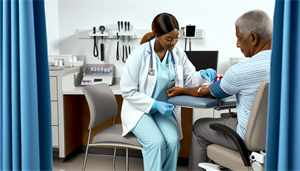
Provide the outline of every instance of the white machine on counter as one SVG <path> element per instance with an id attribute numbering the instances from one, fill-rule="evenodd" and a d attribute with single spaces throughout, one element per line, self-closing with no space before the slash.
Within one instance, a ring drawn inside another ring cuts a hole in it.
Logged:
<path id="1" fill-rule="evenodd" d="M 114 65 L 112 64 L 86 64 L 84 67 L 84 69 L 83 78 L 81 82 L 81 86 L 96 85 L 94 84 L 104 83 L 108 83 L 106 84 L 111 85 L 113 84 L 114 74 L 115 74 Z"/>

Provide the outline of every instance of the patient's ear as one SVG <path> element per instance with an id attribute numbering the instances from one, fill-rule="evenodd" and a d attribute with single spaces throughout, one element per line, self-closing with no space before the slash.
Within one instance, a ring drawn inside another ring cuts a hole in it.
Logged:
<path id="1" fill-rule="evenodd" d="M 258 35 L 254 32 L 253 31 L 250 35 L 252 43 L 253 46 L 257 45 L 258 39 Z"/>

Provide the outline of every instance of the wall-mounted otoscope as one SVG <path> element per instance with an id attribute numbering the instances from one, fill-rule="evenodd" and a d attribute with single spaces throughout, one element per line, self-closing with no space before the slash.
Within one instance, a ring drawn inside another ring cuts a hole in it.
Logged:
<path id="1" fill-rule="evenodd" d="M 94 48 L 93 53 L 96 58 L 98 55 L 97 41 L 97 39 L 95 35 L 94 38 Z M 96 34 L 96 27 L 93 27 L 93 34 Z"/>
<path id="2" fill-rule="evenodd" d="M 131 53 L 130 40 L 130 36 L 128 36 L 128 53 L 130 54 Z M 126 23 L 128 24 L 128 33 L 130 30 L 130 22 Z"/>
<path id="3" fill-rule="evenodd" d="M 127 47 L 127 36 L 123 36 L 125 37 L 125 54 L 126 60 L 128 58 Z M 124 24 L 125 28 L 125 32 L 127 32 L 127 23 L 125 20 Z M 125 59 L 124 63 L 126 61 Z"/>
<path id="4" fill-rule="evenodd" d="M 121 37 L 123 38 L 122 41 L 122 48 L 123 46 L 122 55 L 122 60 L 125 64 L 126 59 L 125 58 L 125 47 L 124 42 L 125 36 Z M 123 21 L 121 21 L 121 33 L 124 33 L 125 32 L 123 28 Z"/>
<path id="5" fill-rule="evenodd" d="M 116 56 L 116 60 L 119 61 L 119 55 L 120 57 L 119 52 L 119 42 L 120 38 L 119 34 L 120 30 L 120 21 L 118 21 L 118 32 L 116 33 L 117 39 L 117 45 Z"/>
<path id="6" fill-rule="evenodd" d="M 122 45 L 121 44 L 120 46 L 122 46 L 122 57 L 121 60 L 125 63 L 128 57 L 131 52 L 131 48 L 129 42 L 130 44 L 130 36 L 132 36 L 132 34 L 130 30 L 130 22 L 124 21 L 118 21 L 118 33 L 117 31 L 116 35 L 118 41 L 117 42 L 117 52 L 116 59 L 119 60 L 120 53 L 119 53 L 119 40 L 122 39 Z"/>
<path id="7" fill-rule="evenodd" d="M 104 45 L 103 36 L 101 36 L 102 41 L 100 45 L 101 53 L 101 61 L 104 61 Z M 105 31 L 106 29 L 102 24 L 99 28 L 99 29 L 102 35 Z"/>

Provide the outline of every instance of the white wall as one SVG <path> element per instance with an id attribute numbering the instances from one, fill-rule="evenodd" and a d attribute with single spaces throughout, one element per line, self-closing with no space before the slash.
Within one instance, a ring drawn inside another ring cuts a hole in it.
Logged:
<path id="1" fill-rule="evenodd" d="M 71 54 L 86 55 L 86 63 L 104 63 L 93 57 L 93 39 L 77 39 L 76 29 L 92 29 L 92 27 L 98 27 L 101 25 L 105 25 L 107 29 L 117 29 L 117 21 L 130 21 L 133 28 L 146 29 L 151 29 L 151 22 L 156 15 L 162 12 L 167 12 L 173 14 L 179 22 L 180 27 L 189 24 L 194 24 L 199 28 L 204 28 L 204 39 L 197 39 L 192 41 L 192 50 L 219 50 L 218 74 L 223 74 L 230 66 L 230 57 L 243 57 L 243 55 L 236 46 L 235 28 L 234 23 L 239 16 L 248 11 L 254 9 L 261 9 L 268 13 L 273 20 L 275 0 L 262 1 L 252 0 L 226 1 L 209 0 L 187 1 L 166 0 L 162 1 L 155 0 L 151 1 L 145 0 L 111 0 L 107 1 L 99 0 L 91 0 L 87 1 L 81 0 L 68 0 L 58 1 L 58 26 L 48 24 L 57 19 L 57 6 L 52 4 L 54 0 L 47 0 L 51 2 L 46 3 L 48 39 L 49 52 L 64 54 Z M 106 58 L 106 63 L 113 63 L 116 67 L 116 76 L 120 78 L 124 63 L 122 62 L 117 62 L 115 58 L 116 54 L 116 45 L 117 43 L 115 39 L 108 39 L 104 41 L 106 46 L 105 52 Z M 131 45 L 136 48 L 139 45 L 140 39 L 131 41 Z M 59 49 L 57 46 L 57 34 L 55 29 L 59 29 Z M 178 45 L 184 48 L 184 39 L 180 39 Z"/>
<path id="2" fill-rule="evenodd" d="M 48 54 L 60 54 L 59 47 L 59 27 L 58 23 L 59 19 L 58 14 L 58 1 L 56 0 L 45 0 L 45 6 L 46 22 L 47 32 L 48 50 Z"/>

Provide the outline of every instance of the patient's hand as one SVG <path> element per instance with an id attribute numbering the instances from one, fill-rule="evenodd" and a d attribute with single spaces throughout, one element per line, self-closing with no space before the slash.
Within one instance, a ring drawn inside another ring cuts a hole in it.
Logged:
<path id="1" fill-rule="evenodd" d="M 185 88 L 179 87 L 174 87 L 170 88 L 168 91 L 167 89 L 167 93 L 169 97 L 173 97 L 177 95 L 183 94 L 183 92 Z"/>

